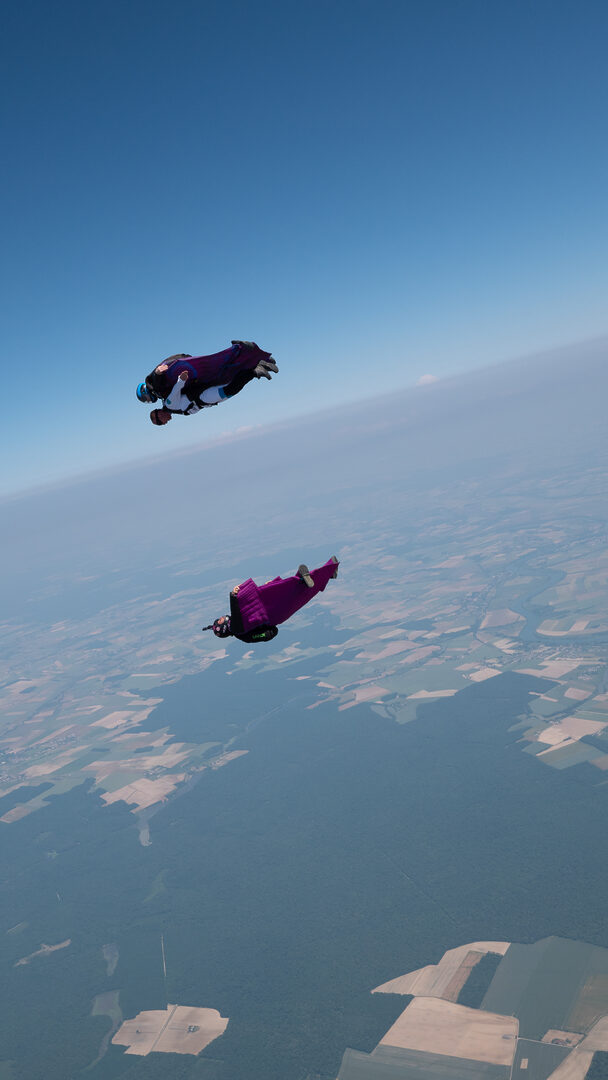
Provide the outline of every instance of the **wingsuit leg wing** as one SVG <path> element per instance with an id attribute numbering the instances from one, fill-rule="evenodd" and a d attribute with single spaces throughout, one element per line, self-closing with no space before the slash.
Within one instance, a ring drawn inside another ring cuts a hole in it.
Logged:
<path id="1" fill-rule="evenodd" d="M 217 354 L 213 358 L 214 364 L 207 363 L 201 366 L 200 380 L 206 380 L 213 376 L 209 385 L 216 385 L 229 382 L 236 374 L 242 371 L 250 371 L 255 372 L 258 367 L 263 368 L 278 369 L 270 353 L 259 348 L 256 343 L 233 341 L 231 350 L 225 350 L 223 354 Z"/>
<path id="2" fill-rule="evenodd" d="M 258 587 L 251 579 L 239 586 L 236 597 L 243 626 L 245 631 L 262 622 L 279 626 L 317 595 L 325 589 L 329 580 L 336 576 L 339 563 L 335 556 L 321 566 L 306 573 L 313 580 L 311 588 L 298 573 L 284 579 L 279 577 Z"/>

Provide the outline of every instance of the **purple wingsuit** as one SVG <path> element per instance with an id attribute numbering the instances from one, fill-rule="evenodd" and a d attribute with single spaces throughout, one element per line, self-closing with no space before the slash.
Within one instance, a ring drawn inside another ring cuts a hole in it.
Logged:
<path id="1" fill-rule="evenodd" d="M 319 593 L 325 589 L 329 579 L 336 576 L 339 563 L 330 559 L 320 567 L 309 572 L 315 585 L 311 589 L 296 575 L 285 578 L 278 577 L 258 587 L 252 579 L 248 579 L 234 589 L 231 595 L 231 607 L 236 601 L 242 622 L 242 632 L 246 633 L 261 625 L 277 625 L 285 621 Z"/>
<path id="2" fill-rule="evenodd" d="M 229 383 L 239 371 L 252 370 L 264 359 L 269 359 L 271 354 L 262 350 L 254 343 L 237 343 L 218 353 L 205 356 L 190 356 L 172 361 L 165 372 L 159 373 L 155 371 L 148 376 L 146 381 L 152 386 L 160 398 L 168 397 L 176 382 L 180 373 L 186 370 L 196 379 L 199 393 L 210 387 Z"/>

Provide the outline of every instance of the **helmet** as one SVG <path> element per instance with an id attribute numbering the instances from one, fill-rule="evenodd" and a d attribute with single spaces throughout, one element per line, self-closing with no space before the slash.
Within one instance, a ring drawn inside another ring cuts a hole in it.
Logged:
<path id="1" fill-rule="evenodd" d="M 141 382 L 137 387 L 136 394 L 139 401 L 145 403 L 155 403 L 158 399 L 157 395 L 147 386 L 146 382 Z"/>

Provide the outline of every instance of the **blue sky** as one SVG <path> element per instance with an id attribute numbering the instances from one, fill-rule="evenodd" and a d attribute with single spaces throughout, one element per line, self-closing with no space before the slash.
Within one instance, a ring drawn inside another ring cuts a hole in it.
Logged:
<path id="1" fill-rule="evenodd" d="M 447 374 L 607 332 L 608 238 L 608 6 L 601 0 L 475 0 L 173 1 L 79 2 L 24 0 L 6 11 L 2 40 L 4 154 L 1 348 L 7 381 L 3 437 L 4 492 L 194 443 L 243 426 L 256 425 L 412 384 L 424 373 Z M 155 430 L 133 395 L 136 383 L 169 352 L 215 352 L 235 337 L 253 339 L 276 355 L 282 372 L 271 384 L 254 383 L 233 402 Z"/>

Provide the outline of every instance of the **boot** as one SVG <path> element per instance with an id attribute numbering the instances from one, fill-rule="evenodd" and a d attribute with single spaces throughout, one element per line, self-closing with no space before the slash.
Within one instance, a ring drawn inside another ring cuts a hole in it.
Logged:
<path id="1" fill-rule="evenodd" d="M 300 578 L 307 587 L 312 588 L 314 587 L 314 582 L 312 577 L 306 564 L 301 564 L 298 568 L 296 575 Z"/>
<path id="2" fill-rule="evenodd" d="M 263 377 L 270 380 L 271 376 L 270 372 L 278 373 L 279 370 L 274 358 L 261 360 L 260 362 L 255 368 L 253 372 L 254 376 L 259 379 L 259 378 Z"/>

